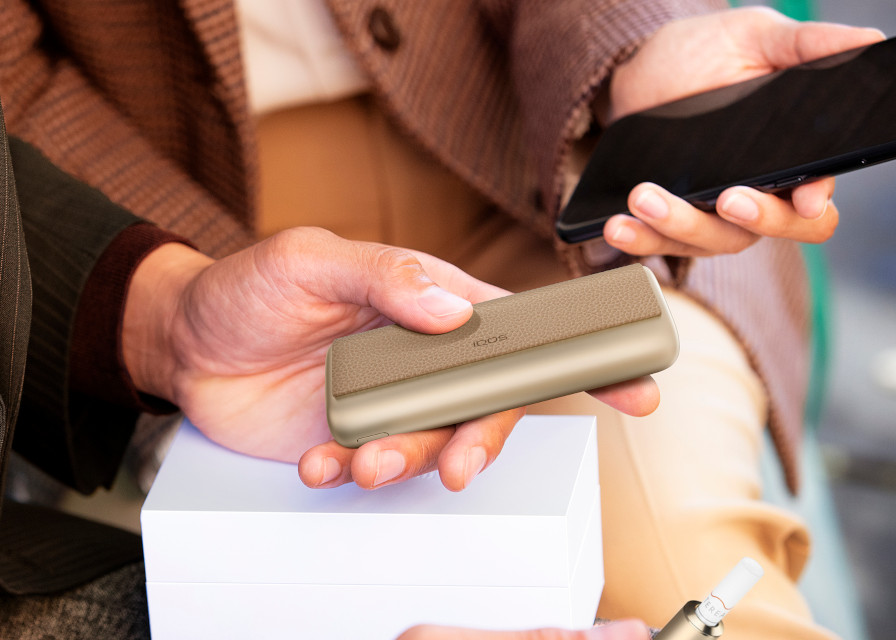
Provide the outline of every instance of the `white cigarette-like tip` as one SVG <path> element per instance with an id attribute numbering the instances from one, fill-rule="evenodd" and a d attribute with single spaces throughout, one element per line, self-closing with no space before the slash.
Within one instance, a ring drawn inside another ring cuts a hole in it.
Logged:
<path id="1" fill-rule="evenodd" d="M 764 571 L 760 564 L 752 558 L 744 557 L 722 580 L 698 607 L 696 611 L 697 616 L 707 625 L 715 627 L 721 620 L 743 597 L 758 581 L 763 576 Z"/>
<path id="2" fill-rule="evenodd" d="M 755 580 L 753 584 L 764 575 L 764 570 L 760 564 L 755 560 L 749 557 L 743 557 L 735 568 L 736 571 L 739 567 L 753 576 L 755 576 Z"/>

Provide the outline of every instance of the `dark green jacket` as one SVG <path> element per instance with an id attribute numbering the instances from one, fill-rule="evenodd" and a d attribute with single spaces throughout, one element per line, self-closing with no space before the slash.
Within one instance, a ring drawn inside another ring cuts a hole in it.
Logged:
<path id="1" fill-rule="evenodd" d="M 118 234 L 140 220 L 84 184 L 65 175 L 28 144 L 7 136 L 0 112 L 0 332 L 0 478 L 4 477 L 12 447 L 44 470 L 75 488 L 86 492 L 111 483 L 136 419 L 137 409 L 113 404 L 72 391 L 69 384 L 72 331 L 81 293 L 99 257 Z M 19 593 L 59 590 L 127 561 L 139 559 L 139 541 L 134 536 L 41 509 L 5 501 L 0 508 L 0 590 Z"/>

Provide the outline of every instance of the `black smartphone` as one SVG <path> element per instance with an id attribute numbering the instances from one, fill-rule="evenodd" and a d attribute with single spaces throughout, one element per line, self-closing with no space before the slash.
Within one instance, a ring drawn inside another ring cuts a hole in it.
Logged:
<path id="1" fill-rule="evenodd" d="M 603 131 L 575 189 L 556 223 L 557 234 L 568 243 L 577 242 L 600 236 L 607 220 L 617 213 L 628 213 L 627 198 L 634 185 L 652 181 L 704 210 L 711 211 L 719 194 L 728 187 L 742 185 L 779 193 L 809 181 L 838 174 L 896 158 L 896 37 L 881 42 L 841 53 L 743 82 L 678 100 L 622 118 Z"/>

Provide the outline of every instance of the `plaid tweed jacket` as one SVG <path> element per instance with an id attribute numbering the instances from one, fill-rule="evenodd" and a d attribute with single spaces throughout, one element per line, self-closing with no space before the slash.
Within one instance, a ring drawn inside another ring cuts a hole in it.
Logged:
<path id="1" fill-rule="evenodd" d="M 0 94 L 4 95 L 9 130 L 43 151 L 52 161 L 136 214 L 189 238 L 211 255 L 225 254 L 251 241 L 255 182 L 253 135 L 243 80 L 234 10 L 229 0 L 0 0 Z M 347 43 L 369 76 L 380 100 L 402 129 L 455 173 L 517 219 L 549 235 L 559 203 L 565 157 L 595 90 L 618 62 L 664 21 L 725 7 L 723 0 L 326 0 Z M 658 261 L 659 276 L 685 290 L 717 313 L 740 338 L 766 386 L 770 398 L 769 423 L 792 489 L 797 487 L 795 459 L 800 439 L 807 374 L 808 319 L 804 265 L 794 243 L 765 239 L 740 255 L 694 260 L 686 269 L 666 271 Z M 577 249 L 561 251 L 579 273 L 586 269 Z"/>

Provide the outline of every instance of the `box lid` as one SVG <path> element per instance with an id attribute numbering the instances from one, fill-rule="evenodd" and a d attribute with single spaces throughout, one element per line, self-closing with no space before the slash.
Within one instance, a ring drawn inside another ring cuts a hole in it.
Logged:
<path id="1" fill-rule="evenodd" d="M 309 490 L 298 478 L 296 466 L 239 455 L 209 441 L 188 420 L 183 422 L 144 504 L 141 519 L 148 582 L 464 585 L 569 586 L 584 539 L 589 517 L 599 509 L 595 420 L 585 416 L 526 416 L 515 428 L 498 459 L 463 492 L 453 493 L 443 487 L 436 473 L 373 491 L 365 491 L 352 484 L 333 489 Z"/>

